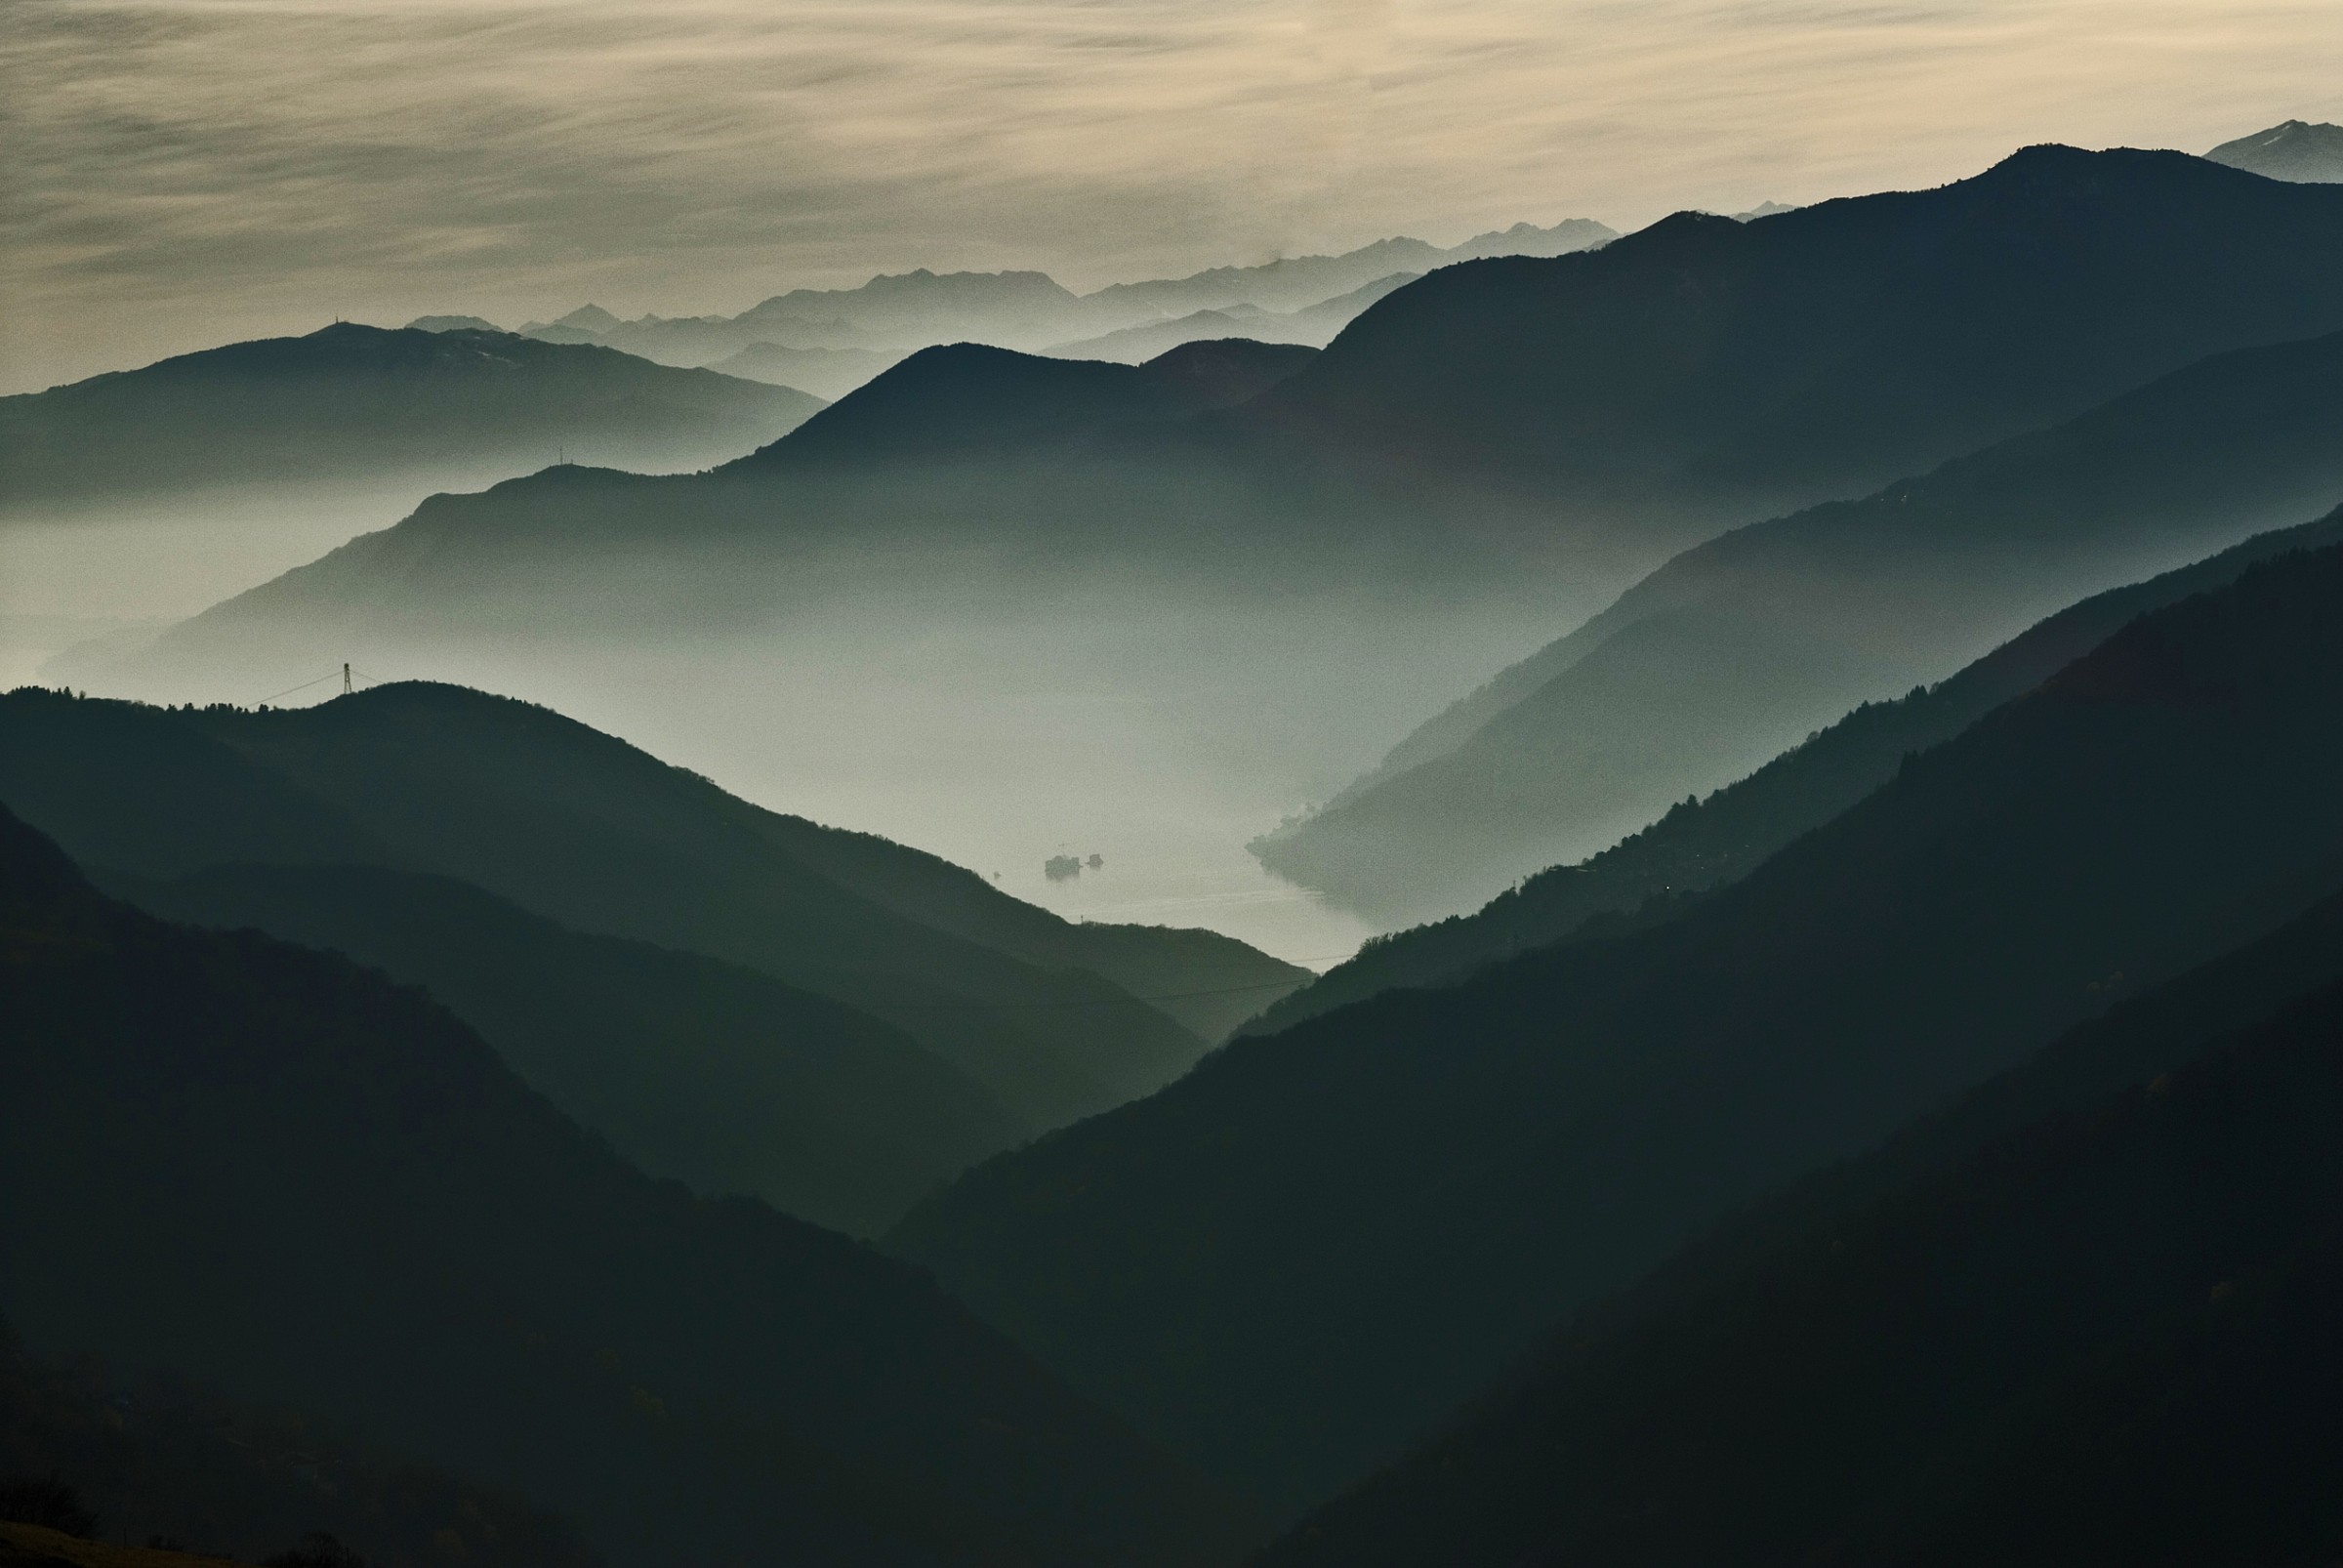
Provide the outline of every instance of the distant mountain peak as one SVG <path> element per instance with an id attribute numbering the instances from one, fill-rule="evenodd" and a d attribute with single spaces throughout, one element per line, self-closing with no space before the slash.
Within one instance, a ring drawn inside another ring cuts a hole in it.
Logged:
<path id="1" fill-rule="evenodd" d="M 437 333 L 455 331 L 478 331 L 501 332 L 505 330 L 495 323 L 476 315 L 461 314 L 431 314 L 418 317 L 407 323 L 405 329 Z"/>
<path id="2" fill-rule="evenodd" d="M 2290 119 L 2275 127 L 2225 143 L 2206 153 L 2206 159 L 2276 179 L 2299 183 L 2343 183 L 2343 126 Z"/>
<path id="3" fill-rule="evenodd" d="M 1320 351 L 1308 346 L 1265 343 L 1242 337 L 1191 341 L 1147 360 L 1141 368 L 1160 381 L 1177 382 L 1190 390 L 1190 401 L 1201 407 L 1225 407 L 1247 399 L 1295 374 Z"/>
<path id="4" fill-rule="evenodd" d="M 1450 261 L 1503 255 L 1523 255 L 1546 258 L 1598 247 L 1618 237 L 1617 231 L 1594 220 L 1573 217 L 1544 227 L 1523 221 L 1501 230 L 1493 230 L 1472 236 L 1439 255 Z"/>
<path id="5" fill-rule="evenodd" d="M 555 325 L 571 327 L 594 332 L 603 332 L 621 324 L 620 318 L 598 306 L 589 304 L 556 319 Z"/>
<path id="6" fill-rule="evenodd" d="M 882 302 L 911 309 L 966 308 L 971 305 L 1027 304 L 1044 301 L 1053 305 L 1072 302 L 1075 297 L 1044 271 L 1030 270 L 938 272 L 922 267 L 907 272 L 876 275 L 852 289 L 797 289 L 762 300 L 739 319 L 794 314 L 811 308 L 828 309 Z"/>
<path id="7" fill-rule="evenodd" d="M 2099 152 L 2061 143 L 2041 143 L 2021 146 L 1977 176 L 1972 177 L 1972 181 L 1988 181 L 2016 174 L 2038 174 L 2084 167 L 2098 160 L 2112 158 L 2118 149 Z"/>
<path id="8" fill-rule="evenodd" d="M 1262 344 L 1231 334 L 1216 341 L 1182 345 L 1142 364 L 1043 356 L 977 343 L 943 344 L 917 351 L 816 417 L 800 432 L 745 461 L 751 463 L 896 462 L 1077 439 L 1187 416 L 1246 400 L 1298 371 L 1317 351 L 1303 346 Z"/>
<path id="9" fill-rule="evenodd" d="M 2165 203 L 2178 198 L 2180 192 L 2235 178 L 2208 166 L 2207 161 L 2174 149 L 2127 147 L 2092 149 L 2049 142 L 2021 147 L 1981 173 L 1946 187 L 1989 194 L 2066 192 L 2094 205 L 2119 192 L 2130 192 L 2129 197 Z"/>
<path id="10" fill-rule="evenodd" d="M 224 487 L 399 482 L 430 489 L 476 489 L 543 467 L 563 448 L 608 466 L 669 472 L 705 468 L 771 441 L 822 406 L 820 399 L 787 389 L 653 363 L 613 350 L 540 342 L 483 325 L 390 328 L 341 320 L 302 335 L 226 344 L 15 399 L 0 407 L 0 511 L 37 507 L 83 509 L 123 504 L 130 497 Z"/>

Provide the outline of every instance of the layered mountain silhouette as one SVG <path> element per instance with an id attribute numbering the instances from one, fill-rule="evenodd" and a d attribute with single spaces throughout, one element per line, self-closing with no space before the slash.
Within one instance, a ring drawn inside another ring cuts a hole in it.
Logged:
<path id="1" fill-rule="evenodd" d="M 1258 1560 L 1264 1564 L 1831 1563 L 2167 1563 L 2317 1561 L 2343 1547 L 2331 1480 L 2343 1454 L 2332 1327 L 2343 1294 L 2343 1172 L 2332 1132 L 2343 1112 L 2343 901 L 2329 900 L 2270 937 L 2114 1010 L 1880 1149 L 1758 1207 L 1568 1329 L 1423 1450 L 1317 1514 Z"/>
<path id="2" fill-rule="evenodd" d="M 1185 277 L 1111 285 L 1090 297 L 1096 301 L 1139 306 L 1168 316 L 1247 305 L 1265 311 L 1296 311 L 1371 286 L 1399 272 L 1420 273 L 1457 263 L 1499 256 L 1554 257 L 1596 248 L 1617 239 L 1617 231 L 1591 220 L 1567 220 L 1545 228 L 1523 223 L 1504 230 L 1491 230 L 1445 249 L 1406 236 L 1390 237 L 1340 255 L 1290 258 L 1256 266 L 1216 268 Z"/>
<path id="3" fill-rule="evenodd" d="M 1624 1285 L 1725 1214 L 1803 1173 L 1858 1152 L 2118 1001 L 2269 931 L 2343 882 L 2343 738 L 2328 692 L 2343 670 L 2343 549 L 2257 565 L 2229 586 L 2145 615 L 2031 692 L 1903 765 L 1883 787 L 1737 882 L 1654 928 L 1536 950 L 1447 989 L 1397 991 L 1229 1046 L 1170 1090 L 980 1167 L 906 1219 L 889 1241 L 1077 1383 L 1217 1471 L 1293 1507 L 1359 1479 L 1578 1307 Z"/>
<path id="4" fill-rule="evenodd" d="M 1887 701 L 1869 703 L 1745 777 L 1698 801 L 1681 802 L 1646 828 L 1580 863 L 1543 870 L 1474 913 L 1407 929 L 1368 943 L 1359 954 L 1248 1021 L 1247 1033 L 1266 1033 L 1393 988 L 1452 983 L 1492 963 L 1575 936 L 1612 935 L 1626 925 L 1661 922 L 1691 906 L 1698 894 L 1741 879 L 1804 833 L 1822 825 L 1893 777 L 1906 757 L 1949 739 L 1993 709 L 2026 692 L 2142 613 L 2231 583 L 2251 565 L 2285 554 L 2343 543 L 2343 509 L 2314 522 L 2260 534 L 2203 561 L 2092 597 L 2050 616 L 1943 681 Z"/>
<path id="5" fill-rule="evenodd" d="M 794 349 L 759 342 L 718 360 L 707 367 L 723 374 L 799 389 L 835 401 L 904 358 L 904 351 L 889 350 L 823 349 Z"/>
<path id="6" fill-rule="evenodd" d="M 520 332 L 557 344 L 601 343 L 670 364 L 694 365 L 813 367 L 815 375 L 783 382 L 836 397 L 874 373 L 845 358 L 801 359 L 796 355 L 893 355 L 925 347 L 965 341 L 1030 351 L 1233 307 L 1266 314 L 1290 314 L 1329 304 L 1392 276 L 1493 255 L 1556 257 L 1615 239 L 1615 230 L 1587 220 L 1568 220 L 1546 228 L 1523 223 L 1444 248 L 1407 237 L 1388 238 L 1341 255 L 1288 258 L 1257 266 L 1217 268 L 1183 278 L 1116 284 L 1080 296 L 1038 270 L 938 273 L 925 268 L 879 276 L 851 289 L 799 289 L 769 298 L 736 316 L 621 318 L 591 304 L 552 322 L 525 322 Z M 1267 337 L 1318 345 L 1367 302 L 1362 300 Z M 1157 344 L 1156 353 L 1183 342 L 1229 333 L 1191 331 Z M 1135 361 L 1149 355 L 1127 350 L 1075 355 Z"/>
<path id="7" fill-rule="evenodd" d="M 1371 304 L 1422 275 L 1418 272 L 1397 272 L 1313 306 L 1291 311 L 1267 311 L 1251 306 L 1200 310 L 1175 318 L 1125 328 L 1090 339 L 1058 345 L 1048 351 L 1053 356 L 1143 363 L 1188 343 L 1230 338 L 1323 347 Z"/>
<path id="8" fill-rule="evenodd" d="M 1470 262 L 1441 268 L 1376 303 L 1310 363 L 1243 403 L 1072 445 L 988 444 L 944 471 L 902 472 L 892 456 L 924 435 L 901 430 L 862 471 L 791 461 L 900 397 L 929 369 L 908 361 L 756 457 L 700 478 L 656 480 L 563 471 L 469 498 L 436 498 L 406 523 L 274 583 L 203 623 L 203 660 L 334 626 L 457 636 L 488 611 L 513 628 L 606 625 L 613 615 L 719 618 L 773 613 L 806 583 L 805 563 L 886 560 L 890 592 L 931 545 L 956 586 L 976 562 L 1098 562 L 1206 574 L 1224 584 L 1311 581 L 1333 594 L 1525 592 L 1590 608 L 1685 546 L 1731 523 L 1878 485 L 1987 443 L 2060 421 L 2213 352 L 2343 328 L 2343 281 L 2328 262 L 2343 234 L 2343 191 L 2268 180 L 2180 154 L 2039 147 L 1946 188 L 1835 201 L 1748 223 L 1685 214 L 1583 255 Z M 647 607 L 638 583 L 645 552 L 662 560 L 667 598 Z M 1047 415 L 1056 386 L 1033 372 L 1035 407 Z M 168 656 L 197 661 L 197 640 L 180 640 Z"/>
<path id="9" fill-rule="evenodd" d="M 599 348 L 555 346 L 493 331 L 384 329 L 342 322 L 303 337 L 244 342 L 34 393 L 0 398 L 0 511 L 50 512 L 191 491 L 403 478 L 422 486 L 469 487 L 553 465 L 558 455 L 642 470 L 691 470 L 725 461 L 789 432 L 823 405 L 806 393 L 706 372 L 678 370 Z"/>
<path id="10" fill-rule="evenodd" d="M 2223 144 L 2205 154 L 2209 160 L 2280 180 L 2315 183 L 2343 183 L 2343 126 L 2289 120 L 2279 126 Z"/>
<path id="11" fill-rule="evenodd" d="M 865 1098 L 834 1135 L 832 1181 L 868 1175 L 884 1150 L 836 1141 L 876 1119 L 902 1118 L 893 1147 L 913 1162 L 887 1180 L 915 1185 L 991 1123 L 966 1082 L 973 1079 L 1026 1135 L 1118 1103 L 1179 1076 L 1227 1028 L 1308 974 L 1213 933 L 1070 924 L 995 889 L 970 872 L 877 838 L 761 811 L 704 781 L 555 713 L 462 688 L 428 684 L 383 686 L 306 711 L 176 710 L 72 698 L 29 688 L 0 699 L 0 799 L 87 864 L 148 881 L 245 867 L 371 867 L 467 884 L 493 900 L 435 884 L 414 885 L 367 915 L 346 880 L 308 902 L 282 877 L 239 905 L 232 896 L 220 917 L 255 919 L 307 939 L 339 934 L 398 973 L 445 980 L 522 1068 L 555 1048 L 572 1053 L 564 1077 L 543 1086 L 574 1110 L 590 1090 L 616 1112 L 655 1065 L 673 1095 L 712 1116 L 707 1096 L 765 1073 L 763 1103 L 859 1041 L 874 1052 L 850 1068 Z M 644 977 L 634 1016 L 647 1022 L 657 998 L 669 1012 L 670 1050 L 621 1032 L 533 1044 L 513 1018 L 534 987 L 571 988 L 575 1008 L 590 984 L 564 970 L 596 963 Z M 662 1139 L 670 1169 L 684 1135 L 666 1107 L 634 1105 L 663 1127 L 611 1121 L 603 1128 L 623 1148 Z M 501 970 L 457 984 L 455 929 L 509 943 L 471 959 Z M 751 1128 L 711 1139 L 697 1159 L 750 1160 Z M 583 935 L 622 938 L 721 961 L 716 970 L 678 957 L 583 942 Z M 913 1072 L 894 1030 L 938 1059 Z M 175 895 L 202 915 L 207 884 Z M 719 971 L 723 965 L 782 982 L 780 987 Z M 925 1149 L 904 1142 L 915 1128 L 936 1138 Z M 791 1040 L 760 1032 L 795 1020 Z"/>
<path id="12" fill-rule="evenodd" d="M 2052 430 L 2018 437 L 1855 503 L 1831 504 L 1735 531 L 1678 557 L 1590 621 L 1427 722 L 1321 812 L 1260 841 L 1254 850 L 1269 868 L 1396 924 L 1476 906 L 1530 873 L 1597 852 L 1683 801 L 1746 773 L 1853 707 L 1945 676 L 2072 598 L 2226 546 L 2249 531 L 2322 512 L 2343 497 L 2343 454 L 2331 434 L 2343 412 L 2343 335 L 2236 352 L 2192 366 Z"/>
<path id="13" fill-rule="evenodd" d="M 1224 1560 L 1245 1522 L 1212 1493 L 1062 1388 L 915 1272 L 748 1199 L 706 1201 L 639 1175 L 528 1091 L 484 1043 L 428 998 L 330 956 L 260 936 L 174 928 L 99 896 L 54 846 L 10 816 L 0 823 L 0 1182 L 42 1201 L 0 1209 L 0 1305 L 32 1345 L 181 1370 L 253 1399 L 293 1404 L 561 1512 L 614 1564 L 774 1559 L 838 1564 L 1188 1563 Z"/>
<path id="14" fill-rule="evenodd" d="M 702 363 L 761 343 L 789 349 L 907 350 L 955 341 L 976 341 L 1027 349 L 1122 322 L 1120 314 L 1086 301 L 1038 270 L 938 273 L 921 268 L 905 274 L 881 275 L 854 289 L 796 290 L 769 298 L 738 315 L 623 320 L 591 307 L 549 325 L 556 332 L 592 335 L 593 340 L 668 362 Z M 522 332 L 546 332 L 549 327 L 530 322 Z"/>
<path id="15" fill-rule="evenodd" d="M 1301 562 L 1307 554 L 1294 529 L 1263 531 L 1244 476 L 1200 465 L 1195 425 L 1299 372 L 1315 351 L 1241 340 L 1187 344 L 1141 366 L 1053 358 L 966 343 L 921 351 L 748 461 L 700 476 L 648 476 L 568 467 L 468 496 L 435 495 L 399 526 L 367 536 L 198 616 L 124 661 L 101 653 L 102 681 L 164 671 L 171 685 L 275 663 L 332 624 L 341 646 L 441 638 L 603 635 L 616 623 L 649 632 L 685 623 L 697 634 L 757 629 L 794 610 L 874 589 L 889 598 L 939 588 L 964 598 L 996 582 L 1007 604 L 1047 604 L 1053 573 L 1206 568 L 1224 578 L 1239 559 Z M 89 679 L 67 659 L 57 666 L 58 679 Z M 1331 536 L 1341 522 L 1330 515 L 1311 534 Z"/>
<path id="16" fill-rule="evenodd" d="M 1238 339 L 1185 344 L 1138 365 L 1047 358 L 969 343 L 924 350 L 828 411 L 798 439 L 773 445 L 754 460 L 760 470 L 848 466 L 872 471 L 1008 451 L 1028 453 L 1077 439 L 1172 421 L 1241 403 L 1300 371 L 1316 354 L 1308 348 Z"/>
<path id="17" fill-rule="evenodd" d="M 1285 319 L 1251 307 L 1231 310 L 1201 310 L 1164 321 L 1124 328 L 1089 339 L 1054 346 L 1049 351 L 1052 356 L 1139 364 L 1190 342 L 1244 339 L 1266 342 L 1296 341 L 1270 323 Z M 1337 324 L 1311 346 L 1321 348 Z"/>
<path id="18" fill-rule="evenodd" d="M 1376 745 L 1510 658 L 1344 790 L 1254 846 L 1264 864 L 1386 925 L 1446 913 L 1317 977 L 1209 931 L 1066 922 L 927 853 L 766 808 L 550 709 L 426 681 L 372 686 L 299 711 L 0 694 L 0 1567 L 197 1568 L 129 1547 L 133 1532 L 258 1556 L 328 1529 L 380 1568 L 775 1563 L 890 1568 L 1271 1568 L 2311 1563 L 2343 1556 L 2343 131 L 2290 121 L 2207 155 L 2035 146 L 1945 188 L 1667 220 L 1630 237 L 1580 223 L 1072 292 L 1041 272 L 912 273 L 775 296 L 740 315 L 628 320 L 593 305 L 509 334 L 468 315 L 241 345 L 0 404 L 0 507 L 19 516 L 356 485 L 458 490 L 131 650 L 130 637 L 46 672 L 151 694 L 274 689 L 340 658 L 580 690 L 660 733 L 802 712 L 878 759 L 899 741 L 965 813 L 1015 780 L 1089 849 L 1097 794 L 1156 837 L 1355 771 Z M 837 739 L 772 729 L 704 738 L 735 758 Z M 271 1568 L 363 1568 L 325 1538 Z"/>
<path id="19" fill-rule="evenodd" d="M 1552 261 L 1498 260 L 1446 268 L 1382 301 L 1255 411 L 1260 422 L 1310 447 L 1377 455 L 1384 472 L 1463 471 L 1533 488 L 1561 507 L 1738 520 L 1834 496 L 1854 496 L 1994 441 L 2066 418 L 2211 352 L 2343 327 L 2343 302 L 2308 235 L 2343 227 L 2343 199 L 2322 187 L 2274 184 L 2178 153 L 2050 146 L 2029 147 L 1979 176 L 1938 189 L 1835 200 L 1748 223 L 1683 213 L 1588 254 Z"/>
<path id="20" fill-rule="evenodd" d="M 467 314 L 426 314 L 406 323 L 407 329 L 434 332 L 469 330 L 499 332 L 507 330 L 484 318 Z"/>
<path id="21" fill-rule="evenodd" d="M 177 1374 L 123 1374 L 89 1358 L 29 1354 L 0 1323 L 0 1563 L 12 1568 L 197 1568 L 198 1557 L 166 1559 L 136 1547 L 100 1557 L 103 1541 L 174 1542 L 211 1563 L 224 1556 L 258 1563 L 322 1532 L 380 1568 L 433 1568 L 457 1553 L 524 1568 L 594 1568 L 599 1561 L 566 1525 L 507 1495 L 353 1438 L 304 1410 L 245 1404 Z M 52 1520 L 41 1537 L 13 1522 L 29 1517 Z"/>
<path id="22" fill-rule="evenodd" d="M 783 984 L 757 970 L 645 943 L 572 931 L 458 881 L 364 866 L 232 864 L 167 880 L 104 879 L 142 908 L 190 925 L 252 929 L 346 955 L 430 992 L 485 1038 L 531 1087 L 650 1175 L 679 1179 L 703 1194 L 748 1193 L 797 1217 L 858 1234 L 873 1234 L 968 1165 L 1031 1136 L 1035 1126 L 904 1033 L 826 998 Z"/>

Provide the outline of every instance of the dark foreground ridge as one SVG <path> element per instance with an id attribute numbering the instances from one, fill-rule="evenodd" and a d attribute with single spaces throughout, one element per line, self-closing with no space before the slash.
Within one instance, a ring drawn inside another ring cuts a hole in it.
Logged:
<path id="1" fill-rule="evenodd" d="M 1863 704 L 1840 721 L 1706 799 L 1682 801 L 1647 828 L 1581 863 L 1543 871 L 1475 912 L 1373 940 L 1356 956 L 1248 1023 L 1246 1033 L 1271 1033 L 1337 1007 L 1399 987 L 1455 983 L 1486 965 L 1575 936 L 1615 934 L 1629 924 L 1665 921 L 1689 906 L 1692 896 L 1740 880 L 1802 834 L 1819 827 L 1893 777 L 1907 756 L 1947 741 L 1990 711 L 2025 693 L 2141 614 L 2230 583 L 2254 563 L 2343 541 L 2343 510 L 2317 521 L 2264 533 L 2202 561 L 2097 595 L 2050 616 L 1943 681 L 1889 701 Z"/>
<path id="2" fill-rule="evenodd" d="M 2224 589 L 2146 615 L 2032 692 L 1909 763 L 1864 802 L 1673 921 L 1646 931 L 1532 952 L 1446 990 L 1394 992 L 1223 1050 L 1171 1090 L 983 1165 L 906 1219 L 890 1240 L 1081 1386 L 1221 1473 L 1294 1506 L 1316 1501 L 1388 1459 L 1577 1307 L 1625 1284 L 1726 1213 L 1815 1167 L 1856 1153 L 2123 997 L 2273 928 L 2343 879 L 2343 740 L 2330 692 L 2343 674 L 2343 549 L 2266 562 Z"/>
<path id="3" fill-rule="evenodd" d="M 434 990 L 542 1090 L 653 1169 L 713 1190 L 748 1190 L 855 1229 L 875 1229 L 967 1160 L 1159 1087 L 1185 1070 L 1224 1031 L 1307 974 L 1213 932 L 1073 924 L 1007 896 L 972 873 L 903 846 L 756 808 L 700 778 L 551 711 L 455 686 L 385 685 L 303 711 L 171 710 L 25 689 L 0 698 L 0 799 L 126 891 L 178 918 L 260 926 L 294 940 L 337 948 Z M 773 1138 L 821 1129 L 778 1154 Z"/>
<path id="4" fill-rule="evenodd" d="M 181 1568 L 175 1559 L 144 1555 L 132 1543 L 176 1542 L 178 1550 L 260 1564 L 316 1534 L 327 1534 L 375 1568 L 442 1568 L 450 1558 L 486 1561 L 504 1568 L 601 1568 L 602 1562 L 568 1527 L 508 1495 L 360 1440 L 308 1411 L 240 1402 L 180 1375 L 125 1374 L 84 1355 L 62 1357 L 28 1354 L 0 1324 L 0 1566 L 26 1568 Z"/>
<path id="5" fill-rule="evenodd" d="M 0 1188 L 43 1198 L 0 1212 L 0 1305 L 31 1343 L 163 1367 L 319 1413 L 561 1512 L 616 1564 L 761 1559 L 844 1564 L 1200 1564 L 1225 1560 L 1246 1525 L 1229 1504 L 1076 1398 L 910 1269 L 749 1200 L 702 1200 L 638 1175 L 526 1089 L 479 1039 L 430 1000 L 341 960 L 251 933 L 205 933 L 157 922 L 94 892 L 56 847 L 12 817 L 0 817 Z"/>
<path id="6" fill-rule="evenodd" d="M 2343 899 L 2331 899 L 2265 940 L 2120 1007 L 1870 1155 L 1769 1202 L 1571 1329 L 1421 1451 L 1317 1514 L 1259 1559 L 1260 1568 L 1586 1564 L 2105 1564 L 2323 1561 L 2343 1547 L 2332 1482 L 2343 1462 L 2343 1366 L 2332 1345 L 2343 1269 Z"/>

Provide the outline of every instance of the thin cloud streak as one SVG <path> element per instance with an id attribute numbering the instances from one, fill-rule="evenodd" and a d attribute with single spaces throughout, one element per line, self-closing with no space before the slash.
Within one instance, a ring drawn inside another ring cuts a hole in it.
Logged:
<path id="1" fill-rule="evenodd" d="M 1078 286 L 1349 245 L 1402 230 L 1444 241 L 1491 226 L 1585 215 L 1627 227 L 1682 206 L 1727 208 L 1954 179 L 2030 141 L 2201 146 L 2283 117 L 2342 114 L 2343 8 L 2328 0 L 14 0 L 0 25 L 7 96 L 6 389 L 18 390 L 255 332 L 308 329 L 336 313 L 388 320 L 443 309 L 515 320 L 594 300 L 623 311 L 734 310 L 788 286 L 853 283 L 879 269 L 1040 267 Z"/>

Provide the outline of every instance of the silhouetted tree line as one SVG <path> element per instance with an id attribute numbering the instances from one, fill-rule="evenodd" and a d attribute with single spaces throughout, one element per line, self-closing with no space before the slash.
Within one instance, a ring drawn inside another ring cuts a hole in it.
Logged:
<path id="1" fill-rule="evenodd" d="M 46 1476 L 0 1480 L 0 1520 L 45 1528 L 87 1539 L 95 1535 L 98 1517 L 83 1502 L 77 1490 L 53 1472 Z"/>

